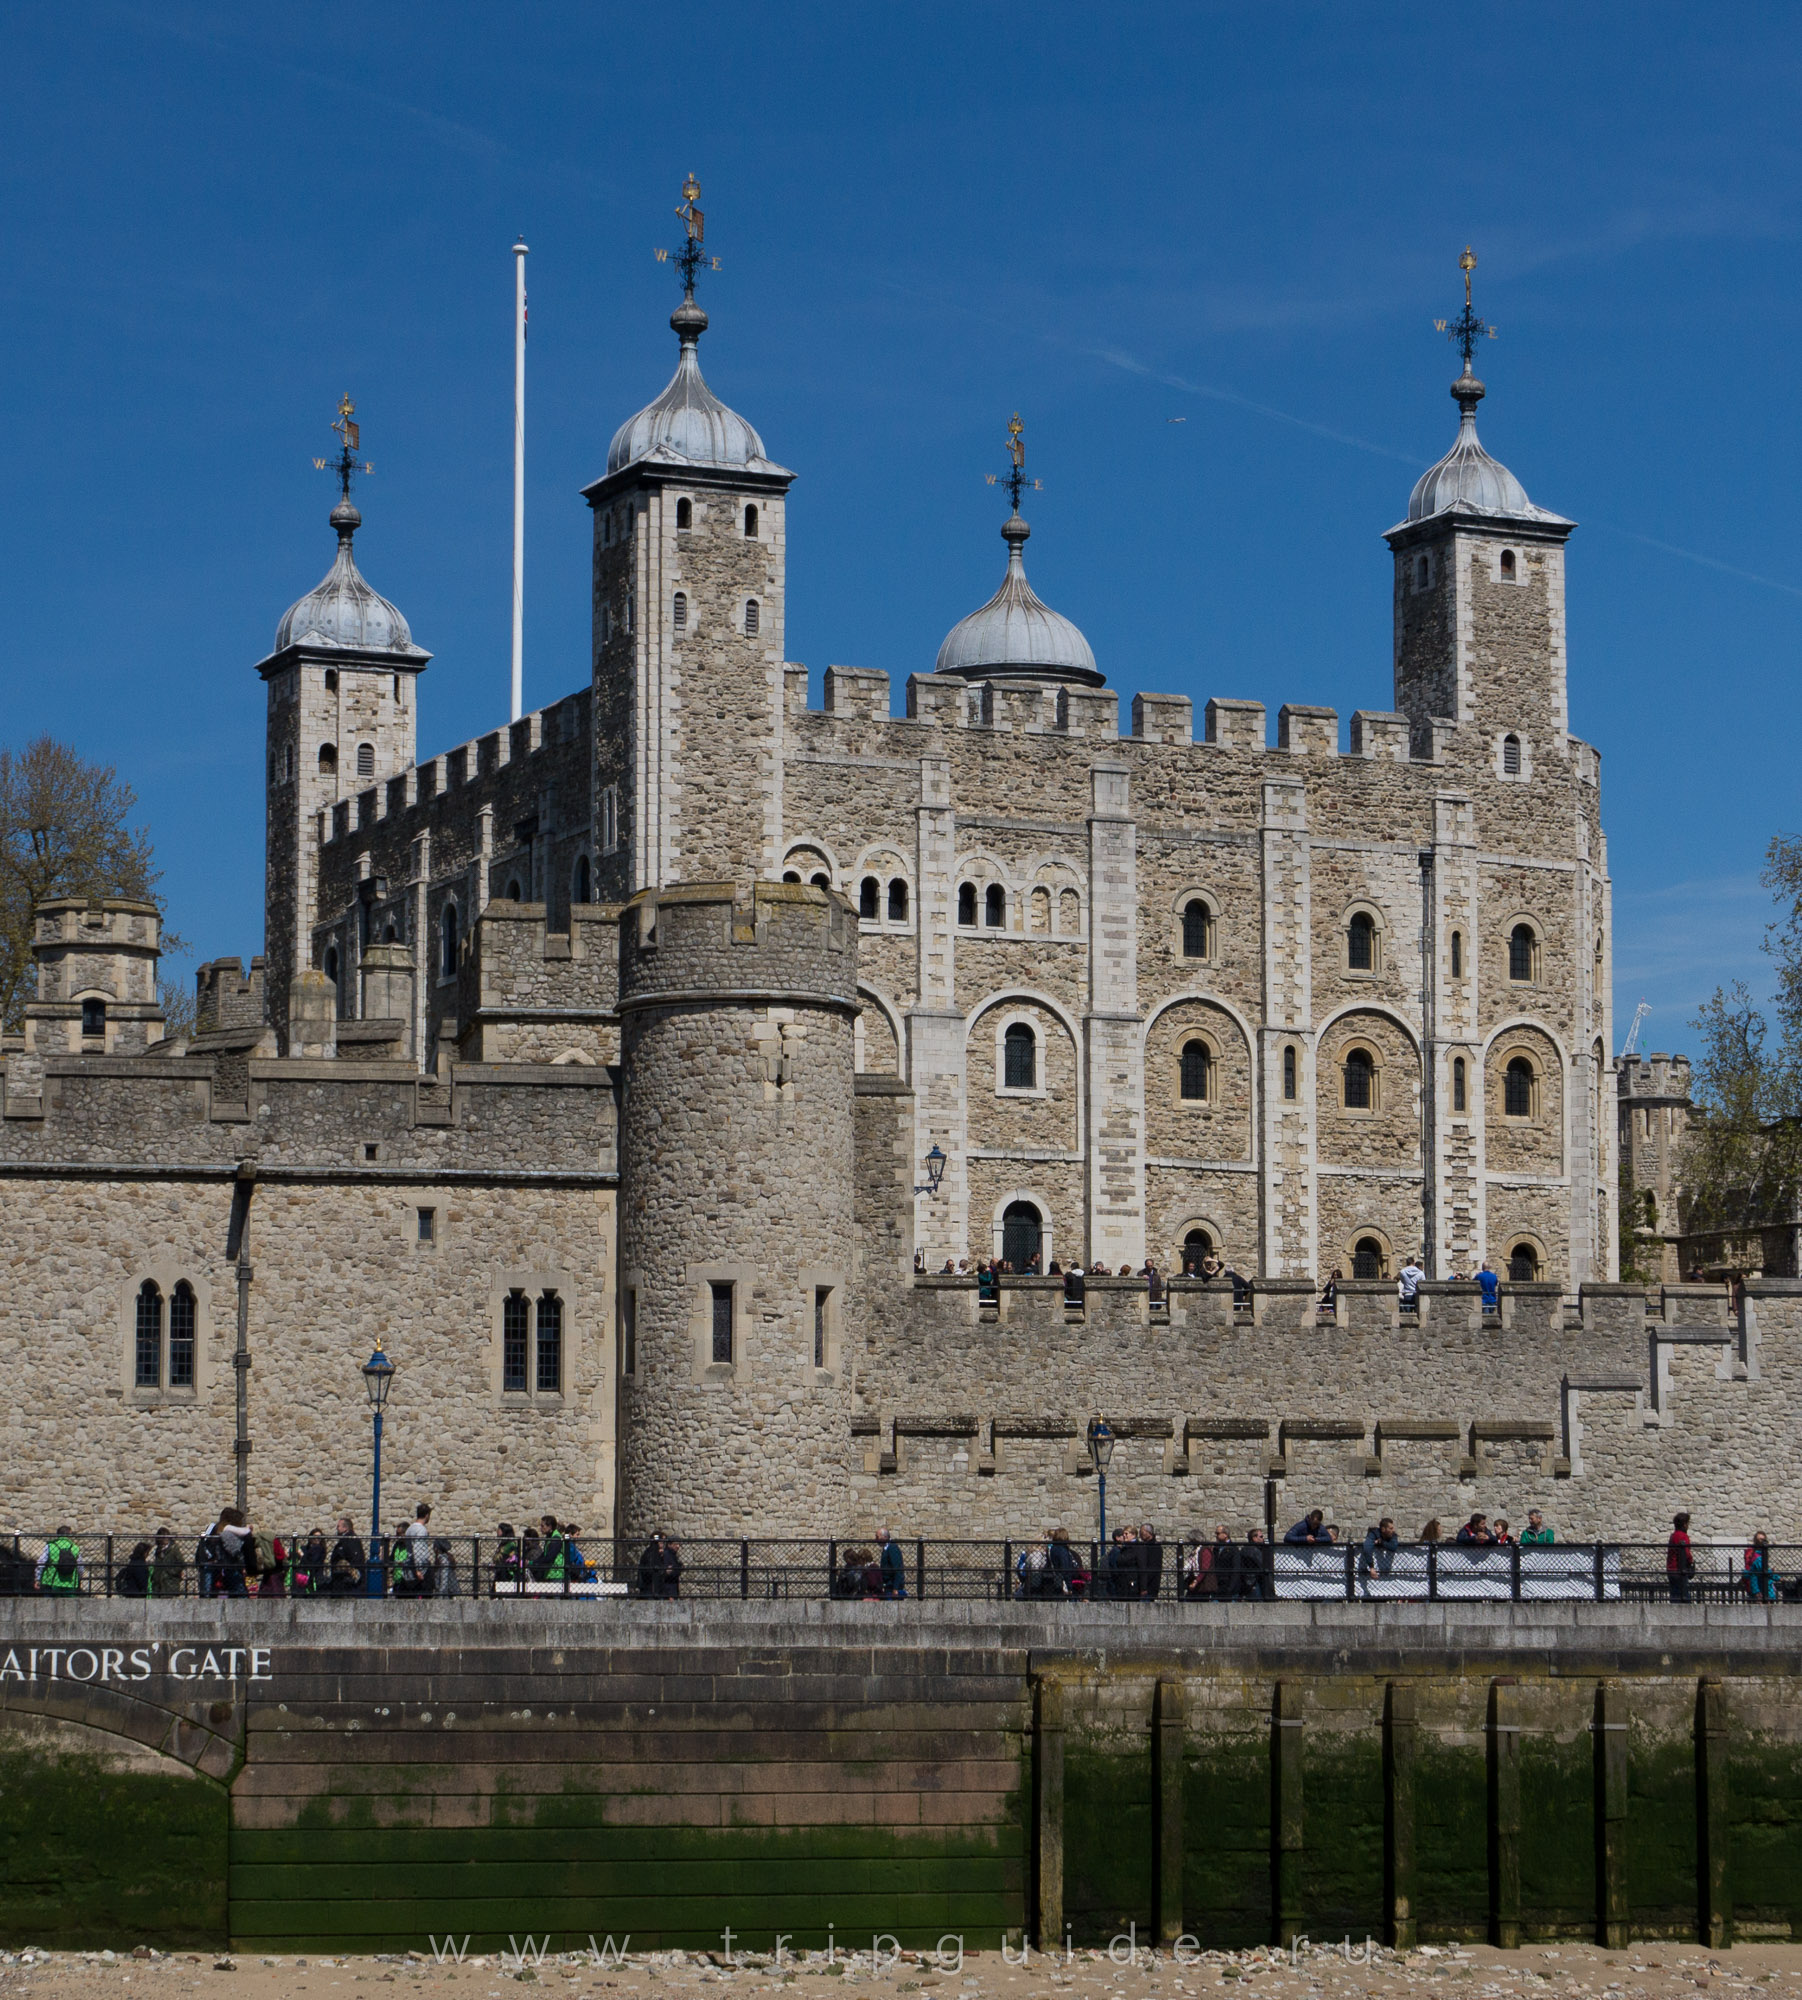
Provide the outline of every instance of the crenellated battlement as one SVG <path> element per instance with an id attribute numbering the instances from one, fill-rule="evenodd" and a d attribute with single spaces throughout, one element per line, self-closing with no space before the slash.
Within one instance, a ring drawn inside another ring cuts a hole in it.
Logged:
<path id="1" fill-rule="evenodd" d="M 457 982 L 459 1048 L 464 1059 L 487 1062 L 614 1063 L 618 1058 L 620 908 L 594 904 L 572 906 L 567 931 L 550 930 L 546 905 L 497 899 L 488 904 L 471 930 L 460 957 Z"/>
<path id="2" fill-rule="evenodd" d="M 848 900 L 840 893 L 807 885 L 749 881 L 688 883 L 641 892 L 621 910 L 620 1009 L 660 1004 L 674 997 L 721 995 L 771 1002 L 785 997 L 857 1011 L 858 924 Z"/>

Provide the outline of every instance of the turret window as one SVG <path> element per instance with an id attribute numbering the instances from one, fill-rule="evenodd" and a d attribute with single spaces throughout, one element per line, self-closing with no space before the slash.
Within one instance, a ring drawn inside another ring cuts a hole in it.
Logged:
<path id="1" fill-rule="evenodd" d="M 1503 582 L 1514 582 L 1516 578 L 1516 559 L 1515 552 L 1511 550 L 1503 550 L 1500 559 L 1500 575 Z"/>
<path id="2" fill-rule="evenodd" d="M 688 603 L 686 592 L 676 591 L 672 601 L 672 618 L 673 628 L 679 632 L 684 631 L 687 625 Z"/>
<path id="3" fill-rule="evenodd" d="M 363 742 L 358 745 L 356 756 L 357 773 L 359 777 L 372 777 L 375 772 L 375 748 L 371 742 Z"/>
<path id="4" fill-rule="evenodd" d="M 960 926 L 975 928 L 977 921 L 977 891 L 974 883 L 964 882 L 958 886 L 957 921 Z"/>
<path id="5" fill-rule="evenodd" d="M 998 884 L 990 884 L 985 892 L 984 907 L 984 917 L 986 928 L 1004 928 L 1006 921 L 1006 901 L 1004 889 Z"/>
<path id="6" fill-rule="evenodd" d="M 860 883 L 859 908 L 860 919 L 867 921 L 877 921 L 880 914 L 880 883 L 875 876 L 865 876 Z"/>
<path id="7" fill-rule="evenodd" d="M 322 774 L 335 774 L 337 766 L 337 754 L 334 744 L 326 743 L 321 745 L 317 756 L 318 768 Z"/>
<path id="8" fill-rule="evenodd" d="M 743 524 L 743 533 L 746 538 L 756 538 L 759 533 L 759 517 L 758 508 L 754 505 L 747 505 L 744 511 Z"/>
<path id="9" fill-rule="evenodd" d="M 760 630 L 760 609 L 758 600 L 753 598 L 746 601 L 744 616 L 744 631 L 747 636 L 757 636 Z"/>
<path id="10" fill-rule="evenodd" d="M 81 1034 L 88 1039 L 102 1039 L 106 1031 L 106 1003 L 102 998 L 88 998 L 81 1001 Z"/>
<path id="11" fill-rule="evenodd" d="M 715 1365 L 731 1365 L 734 1359 L 734 1286 L 731 1282 L 711 1281 L 710 1285 L 711 1321 L 711 1359 Z"/>
<path id="12" fill-rule="evenodd" d="M 692 501 L 687 498 L 679 498 L 676 503 L 676 526 L 678 533 L 690 532 L 692 528 Z"/>
<path id="13" fill-rule="evenodd" d="M 1522 756 L 1520 740 L 1517 735 L 1510 733 L 1504 736 L 1502 747 L 1502 766 L 1504 775 L 1512 777 L 1520 776 L 1522 767 Z"/>

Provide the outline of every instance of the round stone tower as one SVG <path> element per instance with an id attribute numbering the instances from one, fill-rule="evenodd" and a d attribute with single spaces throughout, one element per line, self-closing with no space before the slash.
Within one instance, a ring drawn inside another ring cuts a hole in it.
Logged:
<path id="1" fill-rule="evenodd" d="M 843 1330 L 853 1262 L 853 1025 L 856 1012 L 857 920 L 842 895 L 809 886 L 762 882 L 684 884 L 643 891 L 626 906 L 621 923 L 620 1530 L 693 1537 L 833 1534 L 846 1528 L 849 1383 Z"/>

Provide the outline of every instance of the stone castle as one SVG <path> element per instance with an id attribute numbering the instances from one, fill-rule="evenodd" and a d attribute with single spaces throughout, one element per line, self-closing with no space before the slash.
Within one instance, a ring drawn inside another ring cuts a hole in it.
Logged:
<path id="1" fill-rule="evenodd" d="M 1386 533 L 1394 574 L 1394 708 L 1353 712 L 1286 706 L 1220 699 L 1134 694 L 1128 726 L 1084 636 L 1027 582 L 1018 423 L 1000 589 L 952 630 L 895 715 L 886 674 L 829 666 L 820 710 L 784 647 L 787 471 L 702 379 L 692 256 L 669 386 L 617 431 L 595 482 L 591 684 L 503 729 L 419 762 L 416 718 L 427 652 L 357 568 L 347 446 L 331 571 L 282 618 L 267 659 L 266 951 L 200 969 L 198 1033 L 166 1038 L 156 1006 L 157 913 L 127 902 L 42 909 L 36 999 L 4 1056 L 0 1167 L 10 1219 L 0 1350 L 35 1382 L 0 1487 L 19 1519 L 197 1517 L 239 1488 L 294 1525 L 352 1502 L 367 1474 L 360 1363 L 379 1334 L 398 1362 L 389 1469 L 469 1531 L 546 1506 L 595 1528 L 832 1534 L 891 1513 L 913 1533 L 1029 1533 L 1077 1505 L 1087 1418 L 1114 1420 L 1125 1504 L 1171 1527 L 1262 1513 L 1278 1478 L 1351 1515 L 1524 1510 L 1531 1490 L 1573 1530 L 1701 1497 L 1673 1437 L 1680 1388 L 1744 1437 L 1783 1424 L 1755 1333 L 1719 1294 L 1618 1286 L 1608 871 L 1596 752 L 1567 727 L 1564 518 L 1539 507 L 1477 438 L 1468 279 L 1456 438 Z M 1098 1278 L 1067 1308 L 1051 1262 L 1182 1271 L 1212 1254 L 1255 1282 L 1249 1305 L 1220 1284 Z M 1416 1253 L 1430 1275 L 1420 1320 L 1397 1318 L 1393 1274 Z M 995 1256 L 1016 1270 L 992 1305 L 946 1267 Z M 1481 1319 L 1471 1274 L 1487 1259 L 1505 1278 L 1501 1323 Z M 1341 1272 L 1338 1322 L 1317 1320 L 1314 1288 Z"/>

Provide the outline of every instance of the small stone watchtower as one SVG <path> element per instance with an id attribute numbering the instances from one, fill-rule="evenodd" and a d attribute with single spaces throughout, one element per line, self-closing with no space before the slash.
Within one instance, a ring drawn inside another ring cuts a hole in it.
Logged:
<path id="1" fill-rule="evenodd" d="M 694 883 L 639 894 L 621 921 L 620 1528 L 627 1533 L 813 1535 L 842 1509 L 848 1388 L 843 1323 L 854 1258 L 853 1115 L 858 922 L 839 893 L 802 885 L 743 881 Z"/>
<path id="2" fill-rule="evenodd" d="M 159 996 L 160 920 L 155 904 L 129 899 L 63 898 L 39 904 L 35 913 L 32 950 L 37 970 L 36 998 L 24 1009 L 25 1051 L 38 1054 L 136 1054 L 164 1036 L 164 1017 Z"/>

